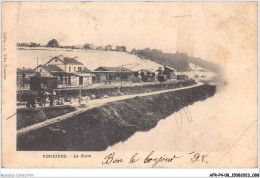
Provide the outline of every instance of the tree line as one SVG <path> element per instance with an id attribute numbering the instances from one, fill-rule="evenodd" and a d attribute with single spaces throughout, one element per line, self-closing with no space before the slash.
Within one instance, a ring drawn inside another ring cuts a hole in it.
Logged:
<path id="1" fill-rule="evenodd" d="M 161 50 L 155 49 L 146 48 L 142 50 L 143 49 L 138 49 L 138 50 L 134 48 L 135 49 L 132 49 L 131 53 L 136 55 L 142 59 L 148 59 L 162 65 L 171 67 L 175 69 L 179 72 L 190 71 L 192 70 L 189 65 L 189 62 L 193 63 L 212 72 L 219 73 L 222 71 L 222 66 L 219 65 L 215 63 L 204 60 L 200 58 L 197 58 L 189 56 L 185 53 L 181 53 L 177 51 L 176 53 L 163 53 Z"/>
<path id="2" fill-rule="evenodd" d="M 108 51 L 119 51 L 126 52 L 126 46 L 113 46 L 109 44 L 110 45 L 102 46 L 96 46 L 90 43 L 87 43 L 80 47 L 78 45 L 64 46 L 59 45 L 59 43 L 56 39 L 52 39 L 46 44 L 48 45 L 40 45 L 40 43 L 37 43 L 39 44 L 33 42 L 27 43 L 17 43 L 17 46 L 22 47 L 44 47 L 61 48 L 79 49 L 95 50 Z"/>
<path id="3" fill-rule="evenodd" d="M 164 53 L 160 50 L 147 48 L 142 50 L 141 49 L 137 50 L 136 49 L 132 49 L 131 53 L 134 54 L 143 59 L 148 59 L 157 63 L 171 67 L 175 69 L 180 72 L 186 71 L 190 71 L 191 69 L 188 62 L 188 58 L 189 58 L 187 54 L 183 53 L 176 52 L 175 54 L 171 53 Z"/>

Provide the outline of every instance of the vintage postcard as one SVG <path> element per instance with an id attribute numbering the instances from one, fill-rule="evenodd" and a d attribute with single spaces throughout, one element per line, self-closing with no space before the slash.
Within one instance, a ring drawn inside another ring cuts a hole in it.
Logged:
<path id="1" fill-rule="evenodd" d="M 2 2 L 1 64 L 2 68 L 1 98 L 2 106 L 1 136 L 2 140 L 2 167 L 7 168 L 258 168 L 258 162 L 258 44 L 257 2 L 154 2 Z"/>

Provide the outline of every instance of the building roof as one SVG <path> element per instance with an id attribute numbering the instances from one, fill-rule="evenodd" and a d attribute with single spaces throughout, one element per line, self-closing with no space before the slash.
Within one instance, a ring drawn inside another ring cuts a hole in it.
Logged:
<path id="1" fill-rule="evenodd" d="M 95 71 L 104 71 L 119 72 L 133 72 L 129 69 L 120 67 L 107 67 L 101 66 L 94 70 Z"/>
<path id="2" fill-rule="evenodd" d="M 85 67 L 84 67 L 82 71 L 82 72 L 86 73 L 90 73 L 91 71 L 91 70 Z"/>
<path id="3" fill-rule="evenodd" d="M 35 69 L 39 67 L 42 67 L 50 72 L 59 72 L 64 71 L 62 69 L 55 65 L 39 65 L 39 66 L 35 68 Z"/>
<path id="4" fill-rule="evenodd" d="M 72 73 L 67 73 L 63 71 L 55 72 L 57 71 L 50 73 L 54 76 L 71 76 L 75 74 Z"/>
<path id="5" fill-rule="evenodd" d="M 74 73 L 74 75 L 80 76 L 84 76 L 89 77 L 95 76 L 96 75 L 85 73 Z"/>
<path id="6" fill-rule="evenodd" d="M 169 70 L 174 71 L 176 70 L 168 66 L 164 66 L 164 68 L 168 69 Z"/>
<path id="7" fill-rule="evenodd" d="M 82 63 L 78 61 L 74 58 L 64 57 L 62 59 L 58 56 L 56 56 L 54 57 L 48 61 L 45 65 L 51 62 L 52 60 L 57 59 L 64 63 L 65 64 L 71 64 L 80 65 L 84 65 Z"/>
<path id="8" fill-rule="evenodd" d="M 70 64 L 83 65 L 82 63 L 73 58 L 64 57 L 64 59 L 63 60 L 65 64 Z"/>

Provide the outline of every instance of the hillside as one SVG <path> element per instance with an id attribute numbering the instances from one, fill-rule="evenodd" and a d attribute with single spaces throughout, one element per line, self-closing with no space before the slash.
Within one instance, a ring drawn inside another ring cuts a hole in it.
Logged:
<path id="1" fill-rule="evenodd" d="M 193 63 L 203 68 L 208 70 L 209 71 L 219 74 L 222 70 L 222 66 L 218 64 L 208 61 L 198 58 L 190 57 L 189 58 L 188 60 Z"/>
<path id="2" fill-rule="evenodd" d="M 25 47 L 21 48 L 18 48 L 17 52 L 17 56 L 18 62 L 17 61 L 18 68 L 26 67 L 27 68 L 35 68 L 37 65 L 37 57 L 38 59 L 38 64 L 44 64 L 49 61 L 52 57 L 62 55 L 68 57 L 73 57 L 77 56 L 79 61 L 83 63 L 83 64 L 92 71 L 100 66 L 115 67 L 124 65 L 124 67 L 130 68 L 133 70 L 138 70 L 144 68 L 146 69 L 157 70 L 161 65 L 154 62 L 150 60 L 143 60 L 136 56 L 136 55 L 123 52 L 111 51 L 86 50 L 81 49 L 77 49 L 53 48 L 38 47 L 36 48 Z"/>
<path id="3" fill-rule="evenodd" d="M 147 48 L 143 50 L 136 50 L 134 49 L 130 52 L 134 54 L 143 59 L 148 59 L 162 65 L 166 65 L 172 67 L 178 71 L 179 72 L 189 71 L 191 70 L 189 66 L 187 54 L 181 53 L 172 54 L 170 53 L 164 53 L 160 50 Z"/>
<path id="4" fill-rule="evenodd" d="M 78 60 L 91 70 L 98 68 L 100 66 L 115 67 L 124 65 L 123 66 L 132 70 L 147 69 L 153 70 L 157 70 L 160 66 L 165 65 L 169 66 L 175 69 L 179 72 L 191 71 L 192 70 L 188 62 L 190 62 L 210 71 L 216 73 L 220 73 L 220 66 L 212 62 L 206 61 L 199 58 L 190 57 L 184 53 L 163 53 L 162 51 L 155 49 L 150 50 L 149 48 L 142 50 L 132 50 L 131 53 L 126 52 L 112 51 L 87 50 L 83 49 L 75 49 L 57 48 L 35 47 L 37 48 L 29 47 L 23 47 L 17 49 L 18 63 L 17 61 L 18 68 L 22 68 L 22 67 L 34 69 L 37 65 L 37 58 L 38 60 L 38 65 L 43 64 L 49 61 L 52 57 L 62 55 L 68 57 L 78 57 Z"/>
<path id="5" fill-rule="evenodd" d="M 198 58 L 191 57 L 186 54 L 187 53 L 182 53 L 176 52 L 175 54 L 173 53 L 164 53 L 160 50 L 147 48 L 143 50 L 136 50 L 134 49 L 130 52 L 132 53 L 143 59 L 148 59 L 162 65 L 167 65 L 175 69 L 179 72 L 191 71 L 192 70 L 189 65 L 189 62 L 193 62 L 192 63 L 210 71 L 215 73 L 219 73 L 221 69 L 221 67 L 217 64 Z"/>

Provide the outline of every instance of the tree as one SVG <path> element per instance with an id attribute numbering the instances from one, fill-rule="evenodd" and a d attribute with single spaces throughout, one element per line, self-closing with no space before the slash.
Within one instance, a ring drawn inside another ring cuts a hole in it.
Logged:
<path id="1" fill-rule="evenodd" d="M 126 47 L 125 46 L 121 46 L 121 50 L 124 52 L 126 52 Z"/>
<path id="2" fill-rule="evenodd" d="M 91 50 L 95 50 L 96 48 L 93 44 L 89 44 L 87 43 L 85 44 L 84 44 L 83 48 L 86 49 Z"/>
<path id="3" fill-rule="evenodd" d="M 141 77 L 143 78 L 145 75 L 146 74 L 142 71 L 140 74 Z"/>
<path id="4" fill-rule="evenodd" d="M 86 49 L 90 49 L 90 44 L 84 44 L 83 48 Z"/>
<path id="5" fill-rule="evenodd" d="M 134 72 L 134 76 L 137 77 L 139 76 L 139 73 L 138 72 Z"/>
<path id="6" fill-rule="evenodd" d="M 59 47 L 59 44 L 57 40 L 55 39 L 53 39 L 49 41 L 47 45 L 47 47 Z"/>
<path id="7" fill-rule="evenodd" d="M 131 50 L 132 55 L 133 54 L 135 54 L 137 50 L 134 48 Z"/>
<path id="8" fill-rule="evenodd" d="M 145 48 L 144 51 L 151 51 L 151 49 L 149 48 Z"/>

